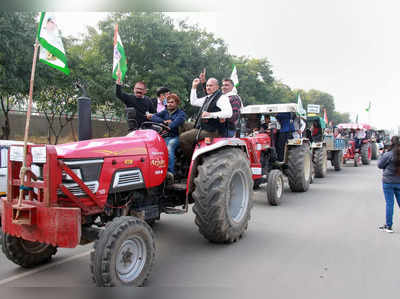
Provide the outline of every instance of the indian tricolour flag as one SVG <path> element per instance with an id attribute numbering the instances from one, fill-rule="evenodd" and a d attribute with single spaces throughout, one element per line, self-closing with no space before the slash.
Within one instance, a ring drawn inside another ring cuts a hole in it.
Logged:
<path id="1" fill-rule="evenodd" d="M 114 38 L 114 45 L 113 64 L 113 68 L 112 77 L 117 80 L 119 79 L 122 80 L 124 79 L 126 71 L 127 71 L 127 61 L 124 49 L 118 32 L 118 24 L 115 25 Z"/>
<path id="2" fill-rule="evenodd" d="M 40 46 L 39 60 L 44 63 L 63 72 L 68 75 L 70 71 L 67 64 L 67 60 L 61 37 L 60 32 L 57 26 L 54 16 L 46 12 L 42 12 L 40 18 L 37 37 L 41 47 Z"/>
<path id="3" fill-rule="evenodd" d="M 236 89 L 239 85 L 239 81 L 237 73 L 237 69 L 235 65 L 233 63 L 233 68 L 230 79 L 233 81 L 234 85 L 233 91 L 237 92 L 237 89 Z"/>

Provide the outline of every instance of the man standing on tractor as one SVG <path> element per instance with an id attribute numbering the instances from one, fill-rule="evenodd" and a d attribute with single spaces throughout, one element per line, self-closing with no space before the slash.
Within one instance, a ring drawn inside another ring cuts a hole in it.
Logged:
<path id="1" fill-rule="evenodd" d="M 136 83 L 133 90 L 134 94 L 130 94 L 126 93 L 121 90 L 122 88 L 121 83 L 116 82 L 116 96 L 125 104 L 127 108 L 134 107 L 136 111 L 136 127 L 138 128 L 141 124 L 147 120 L 146 115 L 150 113 L 156 113 L 153 105 L 150 99 L 145 95 L 146 91 L 146 86 L 144 82 L 140 81 Z"/>
<path id="2" fill-rule="evenodd" d="M 362 140 L 366 138 L 366 133 L 364 129 L 356 129 L 356 130 L 355 136 L 356 148 L 360 148 L 361 146 L 361 144 Z"/>
<path id="3" fill-rule="evenodd" d="M 295 131 L 294 130 L 293 137 L 296 138 L 302 138 L 303 134 L 304 131 L 306 127 L 306 123 L 300 115 L 295 115 L 294 123 L 294 127 Z"/>
<path id="4" fill-rule="evenodd" d="M 208 78 L 206 85 L 206 91 L 209 96 L 198 98 L 196 90 L 200 80 L 198 77 L 193 80 L 191 92 L 190 101 L 193 106 L 201 107 L 195 123 L 195 128 L 185 132 L 180 137 L 180 141 L 181 147 L 186 157 L 190 158 L 193 152 L 193 149 L 196 139 L 201 140 L 207 137 L 221 137 L 225 128 L 225 124 L 220 122 L 220 119 L 226 119 L 232 117 L 232 107 L 229 100 L 229 97 L 221 92 L 219 88 L 218 80 L 214 78 Z"/>
<path id="5" fill-rule="evenodd" d="M 222 81 L 222 85 L 221 89 L 224 95 L 228 96 L 232 109 L 232 117 L 226 120 L 226 128 L 224 136 L 229 137 L 234 137 L 238 128 L 239 121 L 240 117 L 240 111 L 243 106 L 242 101 L 240 97 L 237 93 L 233 91 L 234 84 L 232 80 L 230 79 L 223 79 Z"/>
<path id="6" fill-rule="evenodd" d="M 276 118 L 279 122 L 280 126 L 280 128 L 277 139 L 276 146 L 277 153 L 279 162 L 284 160 L 284 156 L 285 144 L 287 143 L 288 139 L 292 139 L 293 137 L 292 133 L 294 132 L 294 127 L 292 118 L 290 112 L 277 113 Z"/>
<path id="7" fill-rule="evenodd" d="M 184 122 L 186 118 L 186 115 L 183 110 L 179 109 L 180 99 L 176 94 L 171 94 L 167 96 L 167 108 L 156 114 L 152 114 L 151 121 L 167 125 L 170 129 L 168 133 L 164 138 L 167 145 L 168 151 L 168 170 L 167 177 L 169 182 L 173 182 L 175 173 L 174 169 L 175 163 L 175 151 L 179 144 L 179 134 L 178 129 Z"/>

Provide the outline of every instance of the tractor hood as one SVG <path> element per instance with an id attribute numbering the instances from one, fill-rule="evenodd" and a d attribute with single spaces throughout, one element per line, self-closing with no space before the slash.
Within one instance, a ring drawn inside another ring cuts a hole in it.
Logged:
<path id="1" fill-rule="evenodd" d="M 153 130 L 140 130 L 129 133 L 127 136 L 121 137 L 94 139 L 64 144 L 55 146 L 58 158 L 68 159 L 91 158 L 98 158 L 122 156 L 143 155 L 147 155 L 149 151 L 161 151 L 165 147 L 163 139 Z"/>

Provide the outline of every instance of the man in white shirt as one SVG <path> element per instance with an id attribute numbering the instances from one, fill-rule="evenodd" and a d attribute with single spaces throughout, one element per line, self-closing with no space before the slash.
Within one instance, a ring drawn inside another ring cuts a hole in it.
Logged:
<path id="1" fill-rule="evenodd" d="M 197 97 L 197 87 L 200 82 L 200 78 L 196 78 L 193 80 L 190 98 L 191 105 L 201 107 L 201 109 L 197 117 L 195 124 L 195 128 L 185 132 L 180 137 L 180 145 L 186 157 L 189 158 L 192 156 L 194 146 L 196 141 L 196 137 L 198 136 L 198 140 L 202 140 L 206 137 L 220 137 L 225 128 L 225 124 L 220 122 L 220 119 L 232 118 L 232 108 L 228 96 L 222 93 L 219 89 L 219 84 L 217 79 L 213 78 L 208 78 L 206 85 L 206 91 L 208 96 L 200 98 Z"/>
<path id="2" fill-rule="evenodd" d="M 361 144 L 362 140 L 366 138 L 366 133 L 364 129 L 356 129 L 356 130 L 355 136 L 356 148 L 360 148 L 361 146 Z"/>
<path id="3" fill-rule="evenodd" d="M 306 124 L 304 120 L 300 116 L 296 116 L 296 117 L 294 121 L 294 126 L 295 130 L 293 133 L 293 138 L 302 138 L 303 133 L 306 127 Z"/>

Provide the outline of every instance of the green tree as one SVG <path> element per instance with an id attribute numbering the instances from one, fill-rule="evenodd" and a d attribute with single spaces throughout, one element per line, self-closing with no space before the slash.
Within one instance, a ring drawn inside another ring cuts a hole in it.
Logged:
<path id="1" fill-rule="evenodd" d="M 4 123 L 2 126 L 2 134 L 0 138 L 5 139 L 9 139 L 10 131 L 9 113 L 13 106 L 26 97 L 28 93 L 32 63 L 33 51 L 33 47 L 36 31 L 35 13 L 19 12 L 0 12 L 0 38 L 2 42 L 0 44 L 0 86 L 1 108 L 4 118 Z"/>

